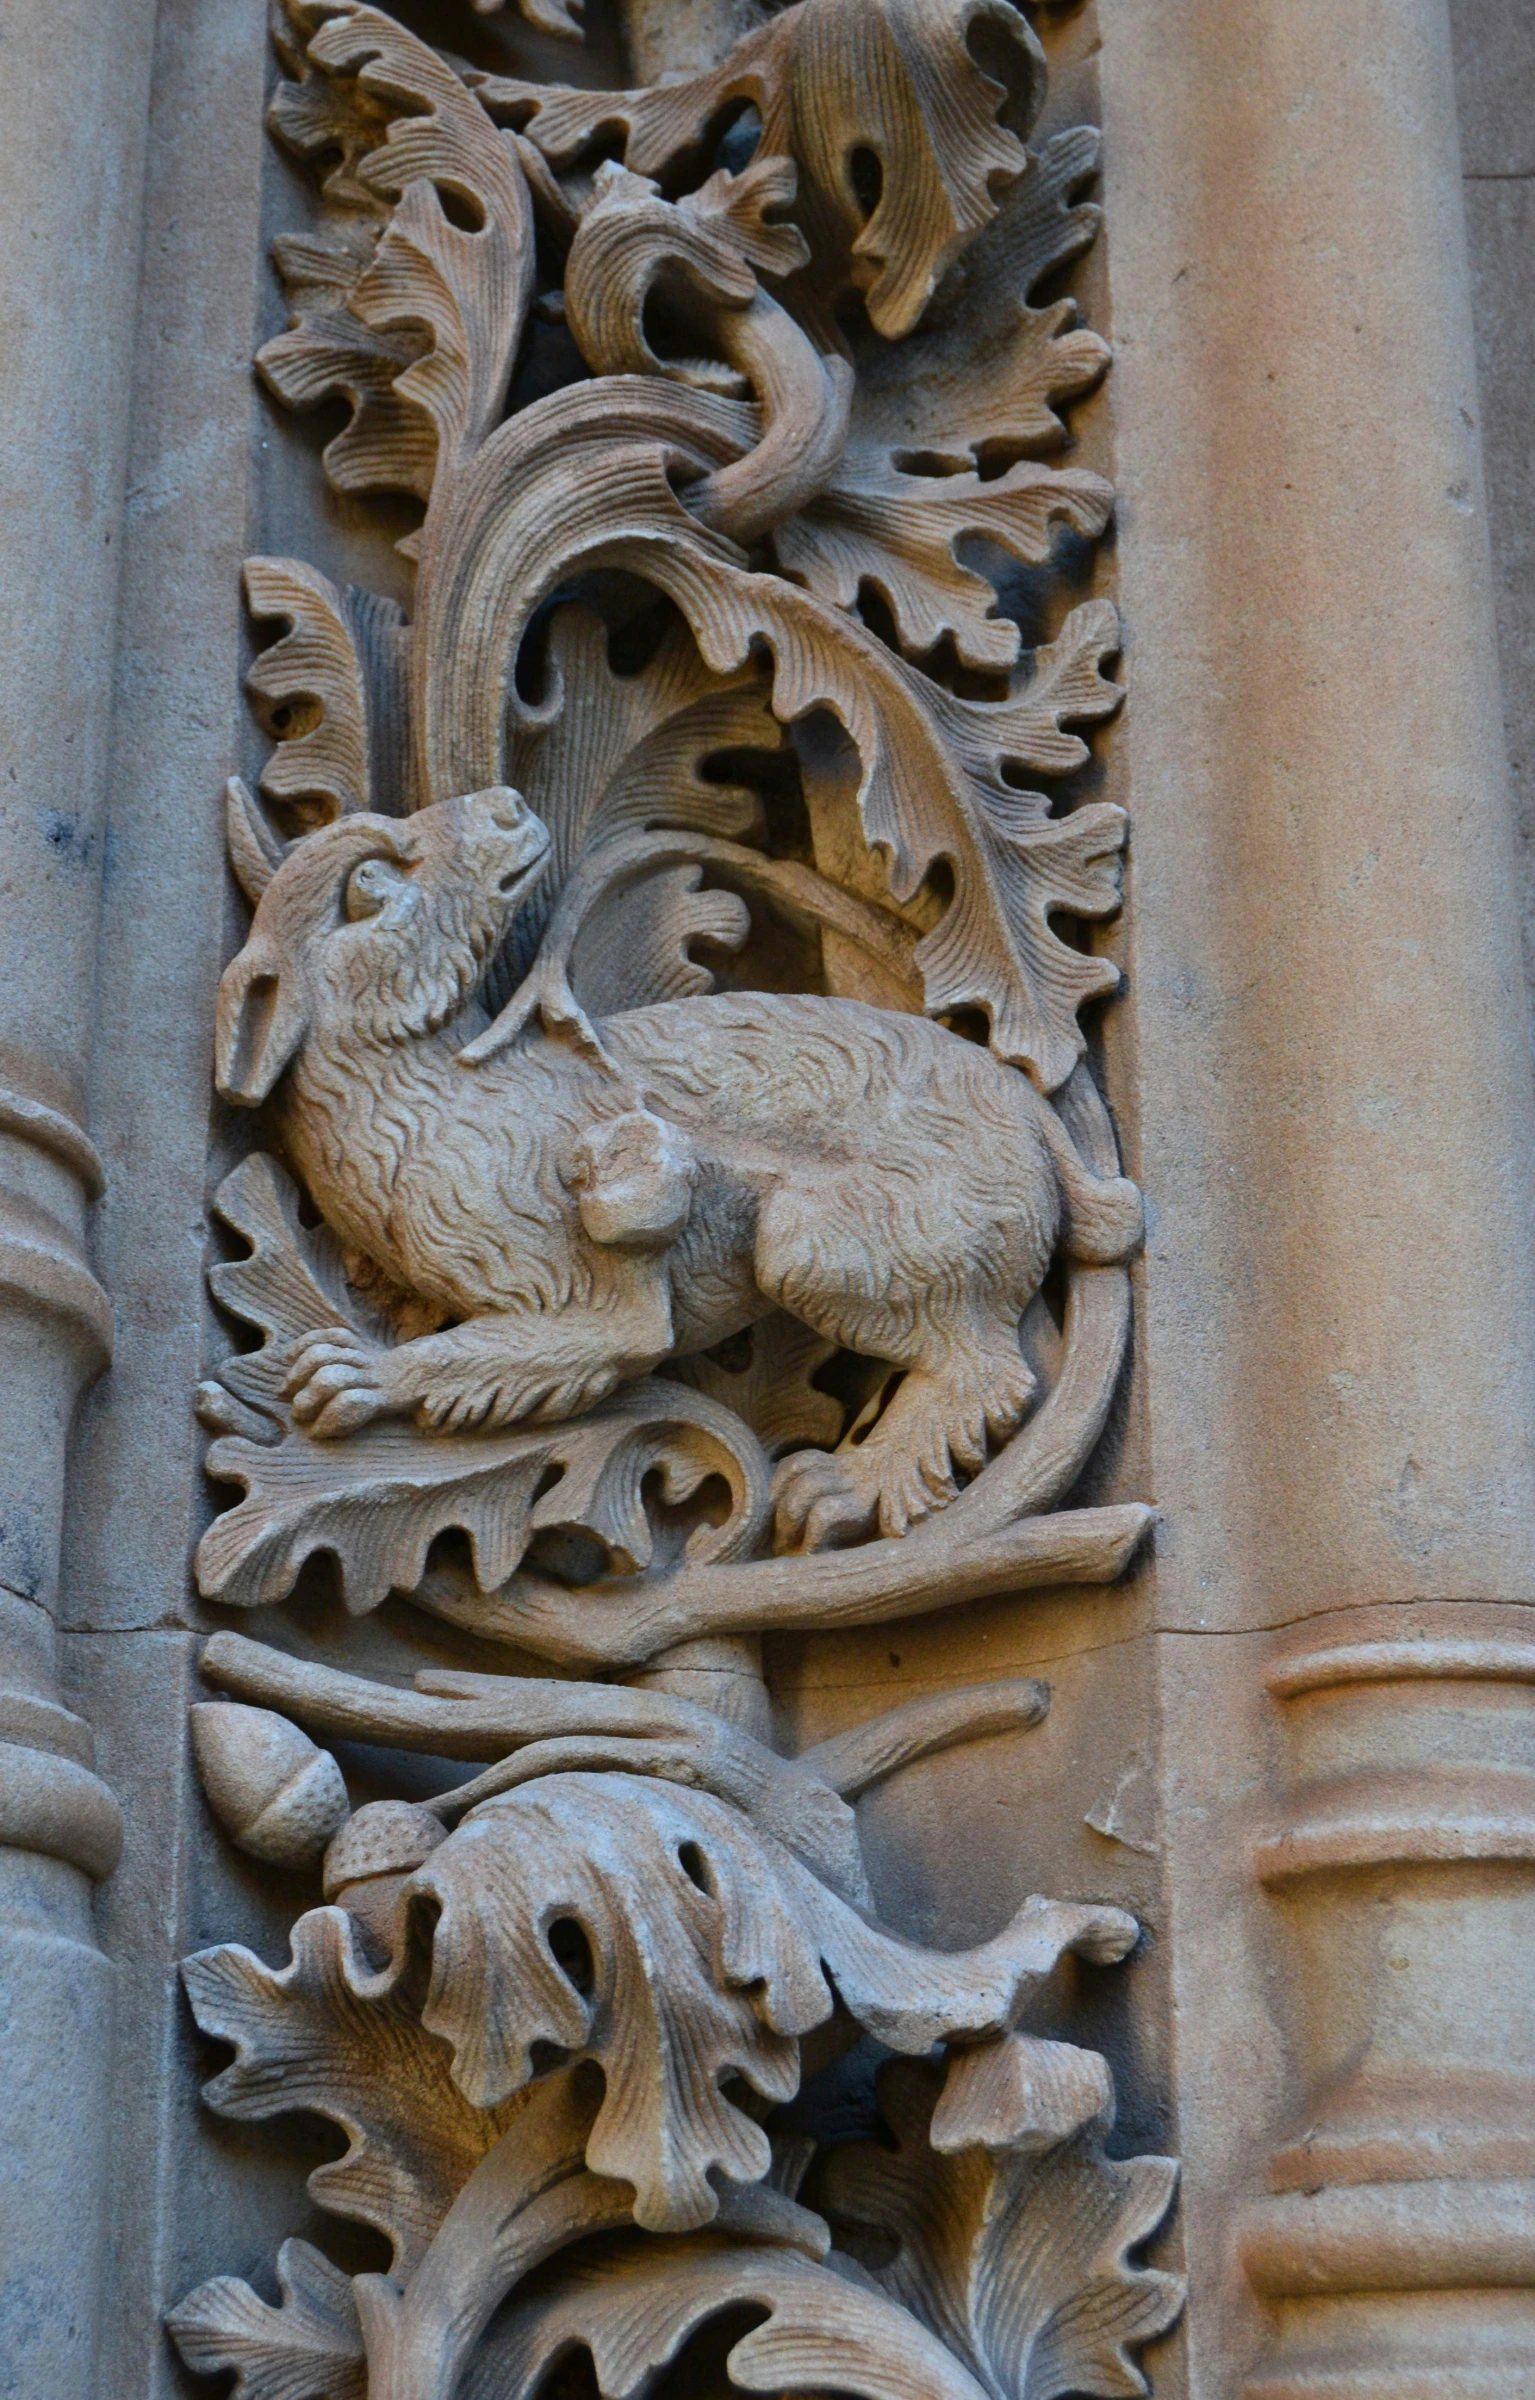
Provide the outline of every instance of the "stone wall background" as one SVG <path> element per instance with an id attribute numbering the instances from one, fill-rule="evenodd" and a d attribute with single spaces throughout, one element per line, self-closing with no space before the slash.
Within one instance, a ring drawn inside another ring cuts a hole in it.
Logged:
<path id="1" fill-rule="evenodd" d="M 1484 571 L 1455 509 L 1475 509 L 1456 433 L 1468 342 L 1434 322 L 1436 220 L 1424 204 L 1454 168 L 1441 149 L 1414 180 L 1406 72 L 1416 26 L 1442 66 L 1443 19 L 1436 0 L 1385 0 L 1329 22 L 1309 0 L 1041 11 L 1056 55 L 1058 116 L 1094 114 L 1099 19 L 1119 64 L 1108 247 L 1120 363 L 1107 405 L 1129 435 L 1140 666 L 1125 729 L 1108 747 L 1113 774 L 1135 758 L 1148 943 L 1130 1005 L 1112 1013 L 1105 1067 L 1131 1153 L 1161 1212 L 1131 1416 L 1097 1498 L 1154 1489 L 1168 1511 L 1156 1566 L 1109 1593 L 994 1603 L 884 1635 L 781 1644 L 780 1699 L 807 1734 L 981 1674 L 1041 1672 L 1056 1686 L 1041 1732 L 936 1761 L 871 1805 L 888 1886 L 881 1897 L 924 1939 L 970 1939 L 1006 1911 L 1021 1877 L 1124 1900 L 1154 1938 L 1132 1976 L 1105 1992 L 1080 2035 L 1112 2051 L 1126 2147 L 1184 2146 L 1191 2194 L 1173 2245 L 1188 2234 L 1200 2298 L 1187 2384 L 1178 2356 L 1152 2361 L 1160 2400 L 1234 2392 L 1263 2336 L 1237 2260 L 1235 2195 L 1256 2191 L 1305 2080 L 1285 2052 L 1290 1941 L 1257 1892 L 1249 1824 L 1276 1788 L 1274 1711 L 1262 1682 L 1270 1625 L 1290 1613 L 1432 1589 L 1511 1595 L 1503 1497 L 1513 1478 L 1487 1428 L 1519 1423 L 1519 1078 L 1479 1022 L 1518 984 L 1497 942 L 1492 868 L 1454 882 L 1452 779 L 1485 763 L 1471 717 L 1486 638 L 1462 605 Z M 117 1990 L 118 2046 L 110 2075 L 111 2253 L 95 2375 L 81 2356 L 53 2400 L 98 2393 L 190 2396 L 159 2335 L 159 2311 L 219 2270 L 259 2277 L 283 2232 L 305 2231 L 305 2167 L 287 2131 L 222 2126 L 199 2110 L 196 2084 L 211 2063 L 176 1992 L 176 1959 L 220 1938 L 280 1956 L 287 1897 L 213 1840 L 184 1760 L 197 1639 L 211 1620 L 186 1590 L 186 1558 L 210 1502 L 185 1394 L 225 1341 L 205 1310 L 205 1196 L 229 1160 L 211 1158 L 209 1061 L 212 991 L 237 931 L 214 797 L 231 765 L 257 764 L 238 680 L 249 653 L 237 565 L 246 551 L 291 548 L 331 565 L 310 506 L 320 428 L 277 440 L 248 359 L 272 312 L 259 232 L 286 175 L 260 128 L 271 67 L 254 0 L 157 0 L 137 342 L 119 342 L 132 394 L 104 903 L 95 996 L 91 1129 L 108 1165 L 93 1229 L 118 1321 L 114 1375 L 96 1388 L 77 1430 L 63 1586 L 65 1694 L 94 1720 L 103 1773 L 127 1813 L 127 1851 L 97 1907 Z M 1535 0 L 1452 0 L 1498 632 L 1519 835 L 1526 961 L 1535 984 Z M 1231 207 L 1211 205 L 1223 171 L 1241 201 L 1250 161 L 1284 185 L 1308 224 L 1360 216 L 1345 265 L 1380 297 L 1367 343 L 1344 359 L 1320 349 L 1342 270 L 1324 272 L 1280 214 L 1252 241 L 1173 247 L 1192 228 L 1230 229 Z M 1495 990 L 1447 1064 L 1430 1002 L 1360 1003 L 1403 923 L 1432 900 L 1418 980 Z M 1249 870 L 1306 899 L 1320 970 L 1313 986 L 1255 937 Z M 1294 449 L 1369 540 L 1311 557 L 1278 495 Z M 1311 77 L 1333 148 L 1292 157 L 1271 130 Z M 1292 776 L 1328 846 L 1321 865 L 1286 864 L 1281 807 Z M 78 2287 L 90 2231 L 62 2204 L 37 2211 L 40 2254 L 69 2257 Z M 59 2155 L 98 2100 L 62 2073 L 45 2103 Z M 1204 694 L 1201 714 L 1174 671 L 1218 633 L 1227 700 Z M 1334 750 L 1290 708 L 1275 765 L 1263 702 L 1320 691 Z M 1488 1167 L 1466 1175 L 1469 1083 L 1493 1132 Z M 1430 1341 L 1407 1329 L 1408 1269 L 1422 1260 Z M 1328 640 L 1372 668 L 1328 694 Z M 1310 558 L 1316 615 L 1275 605 Z M 1439 1222 L 1451 1272 L 1418 1251 L 1414 1220 Z M 1294 386 L 1268 373 L 1267 329 L 1291 346 Z M 1144 1070 L 1153 1155 L 1142 1170 L 1135 1098 Z M 1346 644 L 1342 596 L 1357 583 L 1367 630 Z M 1399 1449 L 1399 1508 L 1380 1518 L 1381 1479 Z M 1109 289 L 1079 278 L 1094 321 L 1107 328 Z M 384 1673 L 393 1634 L 346 1663 Z M 343 573 L 372 574 L 328 520 Z M 298 1638 L 323 1655 L 335 1629 L 312 1618 Z M 436 0 L 391 0 L 429 31 Z M 1223 89 L 1242 104 L 1214 113 L 1199 95 Z M 54 620 L 34 598 L 42 657 Z"/>
<path id="2" fill-rule="evenodd" d="M 1527 968 L 1535 985 L 1535 0 L 1450 0 L 1481 403 L 1483 455 L 1488 499 L 1510 780 L 1522 869 L 1521 903 Z"/>

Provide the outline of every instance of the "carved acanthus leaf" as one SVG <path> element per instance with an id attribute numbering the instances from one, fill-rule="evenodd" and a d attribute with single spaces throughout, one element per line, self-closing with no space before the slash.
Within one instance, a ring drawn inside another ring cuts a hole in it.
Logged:
<path id="1" fill-rule="evenodd" d="M 327 1226 L 302 1225 L 297 1187 L 274 1159 L 256 1152 L 225 1177 L 213 1200 L 214 1213 L 249 1247 L 249 1256 L 214 1265 L 209 1271 L 210 1289 L 224 1308 L 263 1334 L 256 1349 L 229 1354 L 198 1398 L 216 1426 L 219 1388 L 267 1420 L 267 1438 L 274 1441 L 288 1418 L 281 1394 L 293 1345 L 305 1330 L 346 1316 L 373 1339 L 388 1339 L 390 1320 L 347 1282 L 340 1244 Z"/>
<path id="2" fill-rule="evenodd" d="M 291 2238 L 279 2250 L 276 2269 L 282 2303 L 274 2309 L 240 2279 L 223 2275 L 199 2286 L 165 2320 L 187 2366 L 200 2375 L 234 2370 L 233 2400 L 367 2400 L 366 2358 L 351 2280 L 309 2243 Z"/>
<path id="3" fill-rule="evenodd" d="M 313 2170 L 308 2184 L 315 2201 L 333 2213 L 373 2226 L 392 2244 L 394 2270 L 405 2275 L 417 2264 L 477 2161 L 535 2104 L 527 2092 L 485 2108 L 469 2100 L 454 2077 L 448 2045 L 423 2028 L 407 2001 L 362 1952 L 354 1920 L 341 1909 L 309 1911 L 293 1927 L 291 1964 L 272 1970 L 241 1945 L 222 1945 L 187 1958 L 182 1971 L 194 2015 L 204 2032 L 235 2047 L 235 2060 L 206 2086 L 207 2101 L 220 2114 L 247 2122 L 307 2109 L 338 2125 L 349 2138 L 345 2156 Z"/>
<path id="4" fill-rule="evenodd" d="M 320 16 L 300 3 L 287 11 L 293 23 L 292 38 L 278 34 L 279 56 L 297 80 L 278 82 L 268 108 L 268 129 L 298 157 L 321 163 L 321 196 L 338 220 L 347 215 L 371 220 L 366 255 L 371 255 L 372 241 L 388 214 L 387 204 L 374 184 L 359 169 L 386 138 L 391 111 L 385 97 L 355 78 L 334 78 L 311 70 L 306 55 L 307 36 Z"/>
<path id="5" fill-rule="evenodd" d="M 875 2277 L 964 2361 L 994 2400 L 1057 2400 L 1069 2393 L 1124 2400 L 1149 2388 L 1130 2352 L 1169 2329 L 1182 2309 L 1183 2285 L 1174 2275 L 1131 2263 L 1129 2254 L 1152 2236 L 1173 2202 L 1177 2162 L 1155 2156 L 1109 2161 L 1089 2134 L 1038 2153 L 970 2148 L 942 2157 L 928 2145 L 939 2079 L 928 2066 L 899 2060 L 881 2071 L 878 2099 L 896 2147 L 862 2146 L 835 2153 L 828 2166 L 830 2204 L 836 2216 L 897 2236 L 900 2248 Z"/>
<path id="6" fill-rule="evenodd" d="M 942 272 L 997 211 L 996 192 L 1025 168 L 1024 144 L 998 120 L 1008 92 L 978 64 L 969 38 L 979 20 L 1010 48 L 1023 88 L 1019 111 L 1030 122 L 1043 96 L 1043 56 L 1024 18 L 1004 0 L 881 0 L 852 11 L 836 0 L 804 0 L 740 43 L 719 67 L 690 82 L 638 91 L 595 93 L 494 78 L 476 79 L 487 106 L 508 112 L 556 168 L 577 167 L 599 134 L 620 136 L 629 169 L 656 178 L 701 147 L 734 102 L 754 105 L 763 121 L 758 157 L 795 159 L 801 174 L 799 218 L 816 254 L 812 308 L 826 324 L 839 289 L 861 288 L 875 329 L 891 341 L 913 330 Z M 877 188 L 857 177 L 859 161 L 871 162 Z"/>
<path id="7" fill-rule="evenodd" d="M 943 2037 L 994 2035 L 1067 1948 L 1121 1957 L 1135 1929 L 1123 1912 L 1030 1901 L 994 1941 L 960 1954 L 917 1949 L 869 1923 L 780 1845 L 712 1795 L 618 1774 L 554 1774 L 482 1804 L 406 1887 L 439 1905 L 424 2023 L 452 2045 L 456 2080 L 479 2105 L 494 2106 L 529 2080 L 540 2044 L 603 2064 L 606 2090 L 586 2156 L 592 2170 L 634 2185 L 636 2222 L 660 2231 L 706 2224 L 718 2206 L 711 2173 L 747 2183 L 767 2174 L 771 2156 L 763 2129 L 728 2096 L 728 2078 L 739 2075 L 766 2101 L 787 2101 L 798 2087 L 798 2038 L 831 2017 L 834 1991 L 850 2014 L 892 2048 L 921 2053 Z M 573 1981 L 551 1957 L 547 1928 L 564 1919 L 579 1924 L 590 1953 L 590 1978 Z"/>
<path id="8" fill-rule="evenodd" d="M 906 2310 L 870 2286 L 846 2260 L 823 2267 L 785 2250 L 752 2252 L 705 2237 L 616 2244 L 602 2263 L 574 2260 L 562 2265 L 546 2290 L 518 2301 L 488 2342 L 465 2387 L 465 2400 L 530 2400 L 551 2363 L 573 2346 L 589 2350 L 602 2400 L 640 2400 L 694 2332 L 711 2318 L 743 2305 L 768 2310 L 767 2319 L 733 2344 L 726 2363 L 729 2380 L 740 2391 L 765 2394 L 836 2391 L 867 2400 L 982 2400 L 974 2377 Z"/>
<path id="9" fill-rule="evenodd" d="M 342 595 L 326 577 L 300 560 L 257 557 L 245 561 L 244 580 L 251 615 L 259 620 L 285 619 L 290 630 L 260 653 L 246 676 L 246 687 L 262 705 L 266 724 L 278 745 L 262 774 L 259 787 L 268 801 L 297 807 L 323 821 L 349 810 L 366 808 L 369 800 L 369 739 L 364 679 Z"/>
<path id="10" fill-rule="evenodd" d="M 860 350 L 846 453 L 818 497 L 774 535 L 781 566 L 827 599 L 851 608 L 864 580 L 883 594 L 907 654 L 922 654 L 951 631 L 961 663 L 979 668 L 1009 667 L 1018 656 L 1019 634 L 1010 620 L 996 616 L 993 581 L 959 546 L 984 540 L 1031 566 L 1044 563 L 1057 522 L 1092 540 L 1103 532 L 1113 503 L 1112 486 L 1085 470 L 1052 471 L 1023 462 L 1066 438 L 1058 408 L 1099 381 L 1110 358 L 1106 343 L 1076 322 L 1075 303 L 1065 298 L 1036 311 L 1028 298 L 1041 279 L 1092 243 L 1101 212 L 1070 200 L 1097 167 L 1097 130 L 1084 126 L 1059 135 L 1030 159 L 1024 175 L 936 300 L 927 322 L 901 346 L 867 342 Z"/>
<path id="11" fill-rule="evenodd" d="M 457 75 L 438 55 L 377 9 L 342 0 L 308 41 L 307 61 L 334 88 L 330 100 L 312 92 L 312 79 L 278 93 L 273 129 L 307 154 L 344 139 L 345 188 L 327 185 L 327 197 L 353 206 L 320 240 L 281 246 L 277 257 L 297 313 L 291 329 L 263 347 L 258 364 L 280 398 L 300 409 L 338 391 L 354 403 L 354 422 L 324 453 L 330 479 L 342 490 L 395 489 L 429 500 L 439 462 L 465 457 L 497 420 L 520 341 L 532 276 L 531 207 L 513 146 L 496 133 Z M 356 213 L 357 198 L 396 205 L 384 229 Z M 376 135 L 372 148 L 361 150 L 364 128 Z"/>
<path id="12" fill-rule="evenodd" d="M 420 1584 L 434 1538 L 450 1528 L 466 1534 L 482 1591 L 507 1582 L 540 1532 L 577 1528 L 604 1545 L 618 1573 L 641 1571 L 651 1560 L 654 1536 L 646 1502 L 647 1478 L 658 1473 L 665 1503 L 681 1506 L 711 1474 L 724 1478 L 732 1504 L 722 1525 L 701 1525 L 690 1537 L 688 1555 L 701 1561 L 751 1553 L 767 1525 L 769 1462 L 745 1424 L 703 1393 L 656 1380 L 631 1384 L 598 1412 L 569 1423 L 492 1434 L 422 1438 L 401 1427 L 377 1426 L 343 1444 L 315 1441 L 295 1425 L 282 1390 L 297 1344 L 337 1323 L 386 1346 L 396 1328 L 345 1276 L 339 1246 L 327 1229 L 301 1225 L 296 1190 L 277 1163 L 257 1153 L 227 1178 L 214 1203 L 225 1222 L 252 1245 L 250 1257 L 213 1268 L 210 1279 L 221 1304 L 263 1331 L 258 1349 L 230 1354 L 199 1396 L 205 1421 L 229 1432 L 209 1449 L 208 1471 L 245 1487 L 246 1498 L 214 1520 L 198 1549 L 199 1588 L 233 1606 L 256 1606 L 288 1594 L 307 1558 L 323 1550 L 335 1556 L 349 1609 L 360 1613 Z"/>
<path id="13" fill-rule="evenodd" d="M 684 626 L 674 624 L 641 670 L 619 675 L 608 663 L 608 629 L 592 609 L 569 605 L 555 611 L 549 631 L 547 689 L 537 711 L 515 723 L 507 747 L 506 774 L 547 826 L 551 837 L 551 869 L 519 921 L 505 987 L 528 969 L 557 894 L 583 854 L 619 833 L 669 826 L 734 837 L 750 831 L 759 813 L 755 794 L 738 784 L 707 778 L 702 769 L 721 754 L 776 751 L 784 738 L 770 708 L 767 680 L 751 664 L 725 680 L 708 672 Z M 723 916 L 715 893 L 678 921 L 670 911 L 660 946 L 664 952 L 696 938 L 726 939 L 740 912 Z M 628 976 L 634 997 L 583 995 L 597 1013 L 710 988 L 708 972 L 695 969 L 689 983 L 643 990 L 644 977 Z M 623 946 L 644 945 L 658 893 L 629 895 Z"/>
<path id="14" fill-rule="evenodd" d="M 1091 246 L 1101 223 L 1101 209 L 1074 197 L 1096 172 L 1100 142 L 1096 127 L 1066 129 L 1030 156 L 1026 171 L 937 298 L 918 333 L 900 346 L 870 345 L 860 354 L 849 446 L 877 452 L 891 464 L 962 474 L 1058 448 L 1065 436 L 1059 408 L 1094 387 L 1109 365 L 1110 350 L 1100 336 L 1076 322 L 1076 303 L 1061 298 L 1038 310 L 1028 303 L 1044 278 Z"/>
<path id="15" fill-rule="evenodd" d="M 1011 667 L 1018 655 L 1021 637 L 1013 620 L 995 615 L 996 590 L 986 576 L 962 562 L 960 544 L 983 539 L 1031 566 L 1048 558 L 1053 527 L 1064 522 L 1088 538 L 1102 534 L 1113 506 L 1113 487 L 1087 470 L 1058 470 L 1022 461 L 1000 476 L 904 474 L 871 451 L 850 449 L 815 501 L 777 530 L 773 543 L 782 567 L 827 601 L 852 609 L 865 581 L 876 587 L 890 609 L 902 647 L 909 656 L 929 652 L 949 632 L 961 663 L 984 670 Z"/>
<path id="16" fill-rule="evenodd" d="M 671 487 L 678 451 L 711 465 L 738 445 L 746 412 L 711 395 L 631 381 L 632 405 L 621 383 L 582 386 L 539 403 L 497 430 L 435 532 L 420 595 L 416 710 L 428 744 L 424 776 L 433 789 L 473 789 L 501 775 L 512 665 L 539 602 L 577 572 L 618 565 L 646 575 L 683 609 L 710 669 L 737 676 L 767 647 L 775 715 L 788 724 L 825 707 L 846 727 L 860 758 L 859 804 L 866 841 L 886 852 L 891 893 L 906 902 L 940 858 L 950 862 L 956 890 L 943 921 L 918 952 L 930 1011 L 977 1005 L 992 1019 L 994 1048 L 1052 1089 L 1067 1077 L 1085 1045 L 1075 1014 L 1084 999 L 1118 984 L 1113 965 L 1067 948 L 1049 927 L 1053 912 L 1100 917 L 1118 905 L 1113 859 L 1123 842 L 1123 813 L 1103 803 L 1058 823 L 1014 784 L 1020 772 L 1060 773 L 1087 754 L 1061 725 L 1105 716 L 1122 696 L 1096 669 L 1117 638 L 1110 604 L 1092 603 L 1074 613 L 1016 696 L 990 705 L 961 700 L 905 665 L 859 622 L 772 575 L 747 572 L 734 548 L 696 523 Z M 602 452 L 602 478 L 586 475 L 585 454 Z"/>

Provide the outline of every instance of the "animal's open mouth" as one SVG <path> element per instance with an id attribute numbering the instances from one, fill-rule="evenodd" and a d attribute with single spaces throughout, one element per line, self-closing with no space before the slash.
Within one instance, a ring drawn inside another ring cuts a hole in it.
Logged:
<path id="1" fill-rule="evenodd" d="M 549 853 L 546 845 L 534 858 L 508 869 L 497 879 L 495 887 L 498 896 L 505 901 L 511 899 L 537 879 L 547 863 Z"/>

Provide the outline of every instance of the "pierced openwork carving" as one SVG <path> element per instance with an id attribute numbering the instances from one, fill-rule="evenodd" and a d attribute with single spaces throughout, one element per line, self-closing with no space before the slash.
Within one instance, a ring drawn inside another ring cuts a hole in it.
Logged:
<path id="1" fill-rule="evenodd" d="M 411 613 L 286 558 L 247 563 L 251 614 L 281 629 L 249 677 L 276 744 L 257 791 L 228 787 L 229 854 L 253 917 L 218 995 L 218 1088 L 264 1130 L 216 1200 L 236 1254 L 211 1271 L 218 1302 L 256 1334 L 200 1390 L 212 1475 L 241 1489 L 199 1548 L 202 1591 L 236 1608 L 282 1601 L 323 1554 L 354 1614 L 397 1596 L 484 1639 L 635 1684 L 428 1671 L 407 1691 L 218 1634 L 194 1743 L 214 1812 L 249 1855 L 323 1877 L 280 1971 L 229 1945 L 187 1962 L 193 2011 L 235 2054 L 207 2098 L 236 2118 L 317 2110 L 350 2139 L 314 2196 L 387 2237 L 391 2270 L 350 2278 L 302 2241 L 284 2246 L 276 2308 L 230 2278 L 203 2285 L 171 2318 L 184 2357 L 258 2400 L 528 2395 L 570 2350 L 586 2350 L 607 2400 L 637 2395 L 722 2311 L 760 2314 L 727 2361 L 740 2390 L 1029 2397 L 1143 2390 L 1133 2351 L 1176 2317 L 1176 2284 L 1129 2259 L 1170 2205 L 1171 2163 L 1104 2158 L 1114 2095 L 1101 2057 L 1027 2031 L 1029 2002 L 1067 1952 L 1113 1964 L 1138 1935 L 1120 1909 L 1038 1897 L 977 1950 L 920 1949 L 877 1922 L 851 1804 L 915 1757 L 1044 1714 L 1043 1686 L 1002 1684 L 913 1704 L 795 1760 L 771 1746 L 757 1632 L 883 1620 L 990 1592 L 1116 1575 L 1147 1521 L 1135 1506 L 1056 1511 L 1100 1437 L 1122 1365 L 1141 1210 L 1085 1058 L 1080 1012 L 1117 974 L 1069 931 L 1118 907 L 1122 812 L 1047 797 L 1118 703 L 1114 609 L 1088 600 L 1027 653 L 1005 581 L 1104 531 L 1113 493 L 1098 475 L 1046 461 L 1108 352 L 1041 283 L 1093 239 L 1090 132 L 1025 147 L 1045 90 L 1039 44 L 1004 0 L 799 0 L 697 80 L 615 95 L 470 72 L 354 0 L 288 0 L 273 133 L 319 174 L 317 227 L 276 245 L 293 319 L 258 364 L 285 405 L 349 404 L 324 463 L 338 491 L 419 501 Z M 327 1739 L 478 1766 L 439 1799 L 351 1802 Z M 821 2137 L 803 2076 L 863 2119 L 885 2148 Z M 525 0 L 530 20 L 573 32 L 563 6 Z"/>

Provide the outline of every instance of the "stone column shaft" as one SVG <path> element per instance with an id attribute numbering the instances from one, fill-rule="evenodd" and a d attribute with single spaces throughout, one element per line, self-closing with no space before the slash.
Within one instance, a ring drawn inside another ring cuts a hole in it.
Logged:
<path id="1" fill-rule="evenodd" d="M 1501 732 L 1447 25 L 1442 0 L 1100 1 L 1130 710 L 1142 1167 L 1153 1212 L 1143 1346 L 1158 1502 L 1168 1861 L 1195 2393 L 1340 2400 L 1513 2390 L 1535 2371 L 1528 2229 L 1535 2158 L 1528 2136 L 1493 2139 L 1467 2063 L 1488 2059 L 1528 2098 L 1535 2042 L 1504 1981 L 1530 1908 L 1528 1602 L 1535 1525 L 1532 1086 Z"/>
<path id="2" fill-rule="evenodd" d="M 0 53 L 0 154 L 7 236 L 0 259 L 0 787 L 0 1495 L 0 2090 L 0 2391 L 19 2400 L 84 2400 L 91 2391 L 101 2243 L 108 2062 L 108 1974 L 91 1929 L 90 1880 L 111 1872 L 121 1834 L 116 1802 L 92 1772 L 91 1732 L 59 1699 L 53 1656 L 67 1444 L 76 1401 L 111 1353 L 112 1311 L 86 1257 L 86 1215 L 102 1173 L 84 1123 L 109 745 L 118 553 L 139 241 L 140 187 L 154 16 L 152 0 L 61 0 L 59 7 L 8 10 Z"/>

